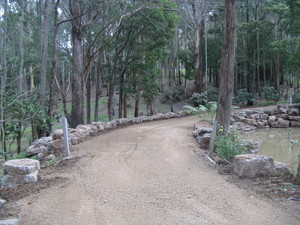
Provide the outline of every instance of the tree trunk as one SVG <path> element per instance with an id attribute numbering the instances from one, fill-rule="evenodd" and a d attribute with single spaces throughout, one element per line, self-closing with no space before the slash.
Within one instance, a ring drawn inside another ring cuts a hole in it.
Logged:
<path id="1" fill-rule="evenodd" d="M 228 132 L 230 123 L 233 91 L 234 79 L 235 52 L 236 46 L 236 29 L 235 6 L 235 0 L 225 0 L 224 36 L 224 40 L 222 50 L 221 66 L 220 75 L 220 86 L 218 99 L 217 120 L 220 125 L 224 128 L 225 132 Z"/>
<path id="2" fill-rule="evenodd" d="M 140 96 L 140 92 L 139 88 L 136 92 L 135 97 L 135 106 L 134 117 L 138 117 L 139 115 L 139 108 Z"/>
<path id="3" fill-rule="evenodd" d="M 200 93 L 203 91 L 203 46 L 202 41 L 203 43 L 204 25 L 204 21 L 203 18 L 199 24 L 198 23 L 195 32 L 195 37 L 194 56 L 194 63 L 195 81 L 195 92 Z"/>
<path id="4" fill-rule="evenodd" d="M 91 74 L 89 74 L 87 79 L 86 90 L 86 110 L 87 124 L 90 124 L 91 122 Z"/>
<path id="5" fill-rule="evenodd" d="M 114 81 L 111 81 L 110 85 L 109 83 L 108 92 L 108 113 L 109 121 L 113 120 L 114 114 L 114 92 L 115 86 Z M 113 73 L 112 76 L 114 76 Z"/>
<path id="6" fill-rule="evenodd" d="M 50 89 L 49 96 L 48 116 L 51 119 L 48 121 L 49 131 L 50 133 L 52 129 L 52 122 L 51 122 L 53 111 L 54 106 L 55 102 L 55 95 L 57 90 L 56 87 L 55 83 L 55 79 L 57 76 L 57 65 L 56 67 L 57 62 L 56 45 L 57 38 L 58 24 L 57 26 L 58 20 L 58 8 L 60 0 L 57 0 L 55 4 L 54 15 L 54 24 L 53 43 L 53 47 L 51 73 L 50 86 L 49 84 Z M 46 135 L 49 136 L 49 133 Z"/>
<path id="7" fill-rule="evenodd" d="M 95 104 L 94 121 L 97 122 L 99 121 L 99 103 L 100 97 L 102 93 L 101 92 L 101 53 L 100 53 L 98 58 L 98 62 L 96 64 L 96 89 Z"/>
<path id="8" fill-rule="evenodd" d="M 50 4 L 50 0 L 45 0 L 45 2 L 43 14 L 43 19 L 41 28 L 40 49 L 40 104 L 43 108 L 45 105 L 46 83 L 46 70 L 48 54 L 48 46 L 49 26 L 49 18 Z"/>
<path id="9" fill-rule="evenodd" d="M 128 94 L 124 93 L 124 99 L 123 104 L 124 104 L 123 108 L 124 112 L 123 111 L 124 118 L 127 118 L 127 95 Z"/>
<path id="10" fill-rule="evenodd" d="M 79 0 L 69 0 L 70 9 L 72 18 L 72 33 L 71 37 L 72 41 L 72 82 L 71 80 L 72 86 L 72 103 L 71 118 L 71 122 L 70 126 L 73 128 L 80 124 L 84 124 L 84 95 L 83 62 L 82 41 L 82 23 L 81 14 L 82 16 L 81 1 Z"/>

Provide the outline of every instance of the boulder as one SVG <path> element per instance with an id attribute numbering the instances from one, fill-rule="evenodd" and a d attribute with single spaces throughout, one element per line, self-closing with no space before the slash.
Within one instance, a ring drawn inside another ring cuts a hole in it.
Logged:
<path id="1" fill-rule="evenodd" d="M 7 219 L 5 220 L 0 220 L 0 225 L 18 225 L 19 224 L 19 220 L 17 219 Z"/>
<path id="2" fill-rule="evenodd" d="M 245 155 L 238 155 L 234 157 L 234 171 L 239 177 L 246 178 L 251 178 L 265 176 L 273 176 L 277 173 L 276 169 L 274 165 L 274 160 L 270 157 L 262 155 L 247 154 Z"/>
<path id="3" fill-rule="evenodd" d="M 200 148 L 203 149 L 207 150 L 209 148 L 209 144 L 211 139 L 211 133 L 206 133 L 201 137 L 200 142 Z"/>
<path id="4" fill-rule="evenodd" d="M 291 121 L 291 127 L 300 127 L 300 122 L 296 121 Z"/>
<path id="5" fill-rule="evenodd" d="M 153 115 L 153 119 L 156 120 L 160 120 L 164 118 L 164 114 L 160 113 L 156 113 L 158 114 Z"/>
<path id="6" fill-rule="evenodd" d="M 246 118 L 244 116 L 237 114 L 233 114 L 232 116 L 235 122 L 241 122 Z"/>
<path id="7" fill-rule="evenodd" d="M 253 110 L 247 109 L 243 111 L 246 113 L 247 117 L 248 116 L 256 112 L 251 111 Z"/>
<path id="8" fill-rule="evenodd" d="M 287 120 L 289 119 L 289 115 L 287 114 L 278 114 L 277 117 L 282 119 Z"/>
<path id="9" fill-rule="evenodd" d="M 289 116 L 289 120 L 293 121 L 297 121 L 300 122 L 300 116 Z"/>
<path id="10" fill-rule="evenodd" d="M 2 187 L 5 188 L 10 188 L 18 186 L 23 184 L 32 183 L 37 181 L 37 177 L 38 171 L 36 171 L 31 173 L 23 175 L 14 175 L 16 176 L 9 175 L 5 175 L 2 179 Z"/>
<path id="11" fill-rule="evenodd" d="M 299 109 L 297 108 L 289 108 L 288 110 L 288 114 L 292 116 L 298 116 L 299 114 Z"/>
<path id="12" fill-rule="evenodd" d="M 41 145 L 37 147 L 36 147 L 33 145 L 28 148 L 25 152 L 26 152 L 26 156 L 32 156 L 37 155 L 41 153 L 45 155 L 47 155 L 51 150 L 49 145 L 47 143 L 47 147 L 46 145 Z"/>
<path id="13" fill-rule="evenodd" d="M 269 124 L 267 120 L 258 120 L 257 123 L 257 128 L 268 128 L 269 127 L 268 123 Z"/>
<path id="14" fill-rule="evenodd" d="M 288 114 L 288 108 L 280 108 L 278 109 L 280 114 Z"/>
<path id="15" fill-rule="evenodd" d="M 88 133 L 83 130 L 79 129 L 80 130 L 76 129 L 70 129 L 69 132 L 69 137 L 71 141 L 71 144 L 74 145 L 78 144 L 82 142 L 88 138 Z"/>
<path id="16" fill-rule="evenodd" d="M 260 115 L 260 119 L 264 120 L 268 120 L 269 115 L 265 113 L 261 113 Z"/>
<path id="17" fill-rule="evenodd" d="M 254 120 L 256 120 L 260 118 L 260 114 L 254 113 L 256 114 L 252 114 L 247 117 Z"/>
<path id="18" fill-rule="evenodd" d="M 286 128 L 290 127 L 290 121 L 289 120 L 285 120 L 281 118 L 278 118 L 278 126 L 281 128 Z"/>
<path id="19" fill-rule="evenodd" d="M 64 138 L 63 137 L 63 129 L 58 129 L 54 131 L 52 135 L 52 139 L 55 140 Z"/>
<path id="20" fill-rule="evenodd" d="M 245 140 L 246 144 L 247 152 L 250 153 L 258 153 L 260 148 L 260 143 L 256 141 L 252 140 Z"/>
<path id="21" fill-rule="evenodd" d="M 93 125 L 97 127 L 97 132 L 100 132 L 104 130 L 104 127 L 103 122 L 92 122 L 92 126 Z"/>
<path id="22" fill-rule="evenodd" d="M 85 133 L 86 136 L 90 136 L 91 132 L 91 128 L 86 125 L 79 125 L 74 129 L 79 131 L 81 131 L 79 132 Z"/>
<path id="23" fill-rule="evenodd" d="M 59 140 L 55 140 L 51 142 L 52 149 L 55 154 L 59 154 L 63 153 L 64 149 L 64 140 L 62 139 L 57 139 Z"/>
<path id="24" fill-rule="evenodd" d="M 276 121 L 277 120 L 276 116 L 269 116 L 268 121 L 270 123 L 272 123 Z"/>
<path id="25" fill-rule="evenodd" d="M 6 201 L 7 200 L 1 199 L 0 200 L 0 209 L 5 205 Z"/>
<path id="26" fill-rule="evenodd" d="M 90 136 L 96 136 L 98 131 L 98 130 L 97 126 L 90 124 L 85 125 L 89 128 L 90 128 Z"/>
<path id="27" fill-rule="evenodd" d="M 50 155 L 44 157 L 45 162 L 46 161 L 51 160 L 55 160 L 56 158 L 54 154 L 50 154 Z"/>
<path id="28" fill-rule="evenodd" d="M 280 162 L 274 161 L 274 165 L 276 170 L 276 175 L 280 177 L 293 177 L 292 170 L 288 165 L 282 162 Z"/>
<path id="29" fill-rule="evenodd" d="M 8 174 L 13 176 L 15 175 L 19 175 L 30 174 L 30 173 L 38 171 L 40 168 L 40 164 L 38 160 L 29 159 L 25 159 L 18 159 L 6 161 L 3 165 L 3 167 L 4 175 Z"/>
<path id="30" fill-rule="evenodd" d="M 248 131 L 256 129 L 256 127 L 254 126 L 248 125 L 244 123 L 240 122 L 237 122 L 236 124 L 235 122 L 235 126 L 237 130 L 242 131 Z"/>

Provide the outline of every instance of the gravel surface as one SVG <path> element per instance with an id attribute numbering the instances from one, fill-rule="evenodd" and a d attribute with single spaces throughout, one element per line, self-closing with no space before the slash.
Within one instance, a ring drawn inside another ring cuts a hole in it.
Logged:
<path id="1" fill-rule="evenodd" d="M 240 188 L 234 184 L 226 181 L 226 176 L 219 175 L 199 153 L 198 145 L 192 136 L 193 124 L 199 119 L 196 117 L 185 117 L 136 125 L 102 134 L 73 148 L 73 154 L 78 160 L 74 164 L 63 167 L 56 167 L 51 173 L 43 174 L 42 179 L 57 179 L 63 181 L 16 201 L 14 204 L 20 209 L 20 224 L 47 225 L 72 225 L 77 224 L 92 225 L 96 224 L 131 225 L 181 224 L 185 225 L 194 224 L 234 224 L 265 225 L 300 224 L 300 216 L 290 212 L 266 198 L 251 191 Z"/>

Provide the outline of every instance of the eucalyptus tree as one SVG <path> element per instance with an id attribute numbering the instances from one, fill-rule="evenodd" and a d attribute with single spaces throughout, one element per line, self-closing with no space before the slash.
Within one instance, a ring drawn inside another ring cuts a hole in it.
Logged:
<path id="1" fill-rule="evenodd" d="M 224 20 L 224 38 L 223 42 L 221 63 L 220 78 L 220 87 L 219 91 L 218 100 L 217 114 L 216 118 L 219 124 L 224 128 L 225 132 L 228 132 L 230 123 L 231 112 L 233 92 L 234 76 L 235 61 L 236 47 L 236 21 L 235 4 L 235 0 L 226 0 L 224 5 L 225 9 Z"/>

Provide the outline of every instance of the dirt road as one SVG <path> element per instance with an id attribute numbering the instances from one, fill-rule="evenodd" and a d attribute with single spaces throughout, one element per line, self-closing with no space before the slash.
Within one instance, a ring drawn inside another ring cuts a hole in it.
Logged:
<path id="1" fill-rule="evenodd" d="M 73 155 L 81 157 L 76 164 L 68 169 L 64 169 L 47 175 L 51 177 L 65 178 L 63 182 L 42 190 L 38 193 L 22 199 L 15 203 L 21 208 L 20 219 L 20 224 L 49 225 L 92 225 L 96 224 L 133 225 L 180 224 L 184 225 L 195 224 L 234 224 L 265 225 L 300 224 L 300 218 L 286 211 L 263 197 L 242 189 L 226 181 L 226 176 L 222 176 L 209 166 L 207 161 L 197 153 L 198 145 L 191 135 L 193 125 L 198 119 L 194 117 L 175 119 L 146 123 L 112 131 L 94 138 L 75 147 Z"/>

